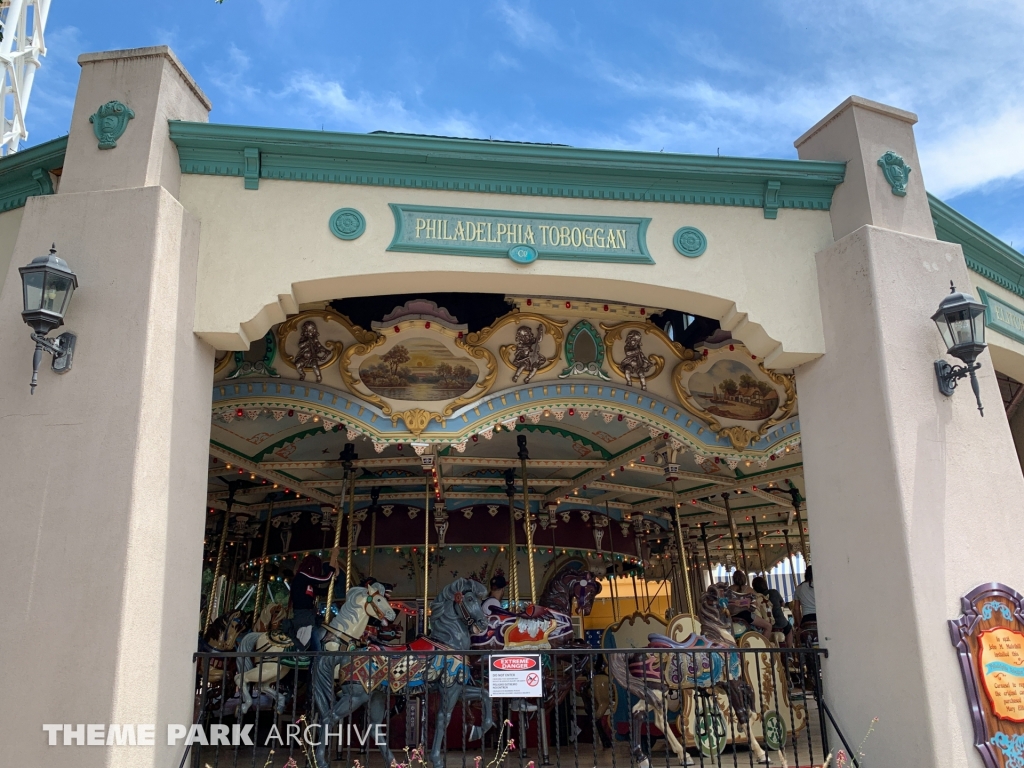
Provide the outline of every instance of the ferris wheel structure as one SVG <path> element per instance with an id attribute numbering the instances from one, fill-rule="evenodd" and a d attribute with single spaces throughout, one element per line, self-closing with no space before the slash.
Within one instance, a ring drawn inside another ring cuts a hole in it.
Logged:
<path id="1" fill-rule="evenodd" d="M 26 140 L 28 136 L 25 118 L 36 72 L 41 63 L 39 59 L 46 54 L 44 31 L 50 7 L 50 0 L 3 0 L 0 4 L 0 64 L 3 74 L 1 89 L 3 112 L 2 136 L 0 140 L 0 154 L 7 155 L 18 151 L 20 143 Z"/>

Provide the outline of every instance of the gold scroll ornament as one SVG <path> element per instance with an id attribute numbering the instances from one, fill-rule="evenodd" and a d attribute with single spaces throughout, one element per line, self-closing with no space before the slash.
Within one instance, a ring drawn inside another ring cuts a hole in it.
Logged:
<path id="1" fill-rule="evenodd" d="M 556 367 L 560 361 L 564 335 L 562 330 L 567 322 L 556 322 L 547 317 L 532 313 L 523 313 L 518 310 L 514 310 L 499 319 L 492 325 L 477 332 L 468 334 L 462 343 L 456 342 L 468 350 L 477 349 L 485 349 L 484 345 L 501 329 L 511 324 L 535 323 L 543 326 L 547 335 L 551 337 L 555 345 L 555 353 L 546 364 L 537 370 L 536 375 L 545 373 Z M 505 364 L 512 370 L 517 369 L 512 360 L 516 344 L 499 346 L 499 354 Z"/>
<path id="2" fill-rule="evenodd" d="M 615 342 L 621 339 L 630 330 L 638 330 L 646 335 L 650 335 L 662 342 L 681 364 L 676 370 L 693 371 L 700 363 L 693 350 L 686 348 L 670 339 L 661 328 L 649 322 L 629 321 L 618 324 L 608 325 L 601 323 L 600 327 L 605 332 L 604 341 L 606 353 L 605 358 L 614 373 L 624 379 L 625 375 L 619 363 L 614 359 L 613 352 Z M 647 380 L 655 379 L 665 368 L 666 361 L 663 356 L 656 354 L 647 354 L 648 358 L 655 366 L 651 372 L 645 375 Z"/>
<path id="3" fill-rule="evenodd" d="M 278 326 L 277 331 L 278 349 L 281 360 L 290 368 L 295 369 L 294 356 L 288 353 L 286 346 L 288 338 L 292 333 L 297 332 L 306 320 L 315 319 L 320 319 L 328 323 L 334 322 L 340 325 L 354 337 L 357 342 L 363 344 L 372 343 L 378 335 L 372 331 L 367 331 L 355 325 L 346 317 L 334 311 L 326 310 L 307 310 L 293 316 Z M 333 365 L 343 354 L 344 345 L 341 341 L 333 340 L 325 340 L 321 342 L 331 353 L 327 360 L 321 365 L 321 369 L 326 369 Z"/>

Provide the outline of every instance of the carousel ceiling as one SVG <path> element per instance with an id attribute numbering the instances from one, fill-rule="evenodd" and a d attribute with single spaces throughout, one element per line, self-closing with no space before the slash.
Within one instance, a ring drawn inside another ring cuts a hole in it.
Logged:
<path id="1" fill-rule="evenodd" d="M 346 443 L 354 444 L 355 508 L 367 507 L 374 492 L 379 503 L 421 510 L 428 498 L 450 511 L 507 502 L 504 471 L 515 469 L 518 500 L 522 492 L 518 439 L 526 436 L 529 496 L 547 514 L 592 516 L 623 524 L 643 519 L 654 537 L 668 530 L 672 504 L 679 504 L 683 521 L 693 531 L 704 522 L 712 547 L 729 553 L 724 493 L 744 536 L 758 521 L 763 544 L 773 560 L 785 555 L 781 527 L 792 523 L 793 499 L 803 488 L 797 396 L 792 376 L 772 369 L 721 330 L 691 347 L 684 347 L 651 320 L 656 308 L 537 297 L 507 297 L 509 311 L 478 331 L 428 299 L 412 299 L 396 307 L 382 299 L 378 318 L 365 330 L 328 306 L 309 307 L 276 327 L 246 353 L 228 353 L 218 360 L 213 395 L 208 500 L 211 511 L 225 508 L 233 493 L 232 513 L 264 517 L 271 494 L 277 511 L 341 505 L 347 496 L 344 466 L 338 457 Z"/>

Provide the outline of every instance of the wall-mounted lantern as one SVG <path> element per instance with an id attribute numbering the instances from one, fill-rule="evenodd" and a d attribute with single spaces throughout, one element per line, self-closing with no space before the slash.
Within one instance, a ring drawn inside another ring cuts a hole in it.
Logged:
<path id="1" fill-rule="evenodd" d="M 952 395 L 960 379 L 969 376 L 981 416 L 983 412 L 978 382 L 975 373 L 981 366 L 976 359 L 986 347 L 984 314 L 985 305 L 977 301 L 969 294 L 957 292 L 951 280 L 951 293 L 942 300 L 937 312 L 932 316 L 947 348 L 947 353 L 963 362 L 964 366 L 954 366 L 943 360 L 935 360 L 935 369 L 940 392 L 947 397 Z"/>
<path id="2" fill-rule="evenodd" d="M 54 243 L 48 255 L 35 258 L 29 265 L 19 268 L 23 285 L 24 309 L 22 313 L 23 320 L 34 330 L 30 337 L 36 342 L 30 391 L 33 395 L 37 385 L 38 371 L 44 349 L 52 355 L 52 370 L 62 375 L 71 369 L 76 336 L 68 331 L 53 339 L 45 338 L 49 332 L 63 325 L 65 315 L 74 291 L 78 286 L 76 274 L 70 269 L 65 261 L 57 256 Z"/>

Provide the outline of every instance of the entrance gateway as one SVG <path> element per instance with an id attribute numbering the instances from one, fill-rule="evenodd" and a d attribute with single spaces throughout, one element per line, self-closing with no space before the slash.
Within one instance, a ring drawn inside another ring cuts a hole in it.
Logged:
<path id="1" fill-rule="evenodd" d="M 247 579 L 275 598 L 275 578 L 305 553 L 330 552 L 338 509 L 347 576 L 375 575 L 395 585 L 394 604 L 434 598 L 456 578 L 491 575 L 515 531 L 518 598 L 531 601 L 573 559 L 603 579 L 600 601 L 632 579 L 608 580 L 607 568 L 666 584 L 664 612 L 696 606 L 710 566 L 733 563 L 762 572 L 798 549 L 815 563 L 821 645 L 829 649 L 824 689 L 838 724 L 855 742 L 877 716 L 869 750 L 894 764 L 982 764 L 965 696 L 947 623 L 960 615 L 960 597 L 992 581 L 1020 588 L 1019 525 L 1022 476 L 1003 400 L 1015 408 L 1024 355 L 1015 320 L 1024 306 L 1012 274 L 1020 257 L 926 193 L 909 113 L 852 97 L 796 142 L 801 160 L 706 158 L 385 134 L 353 135 L 209 125 L 209 102 L 166 47 L 86 55 L 69 136 L 0 161 L 0 238 L 8 265 L 0 297 L 2 465 L 9 480 L 1 517 L 6 610 L 23 630 L 4 640 L 18 699 L 0 717 L 12 765 L 168 765 L 181 751 L 165 745 L 79 750 L 46 746 L 42 723 L 191 723 L 204 534 L 213 602 L 241 599 Z M 32 397 L 18 268 L 54 243 L 80 278 L 66 325 L 78 336 L 73 369 L 61 377 L 44 370 Z M 989 306 L 990 350 L 979 358 L 983 420 L 970 397 L 939 395 L 932 365 L 945 351 L 929 320 L 951 281 Z M 111 150 L 100 148 L 88 117 L 115 100 L 136 114 Z M 537 531 L 524 529 L 519 437 L 526 437 L 526 496 Z M 877 161 L 889 152 L 911 169 L 902 189 Z M 426 580 L 413 548 L 436 547 Z M 621 621 L 631 596 L 602 606 Z M 338 455 L 352 443 L 352 484 Z M 505 492 L 504 469 L 514 469 L 512 504 Z M 803 543 L 792 499 L 808 529 Z"/>

